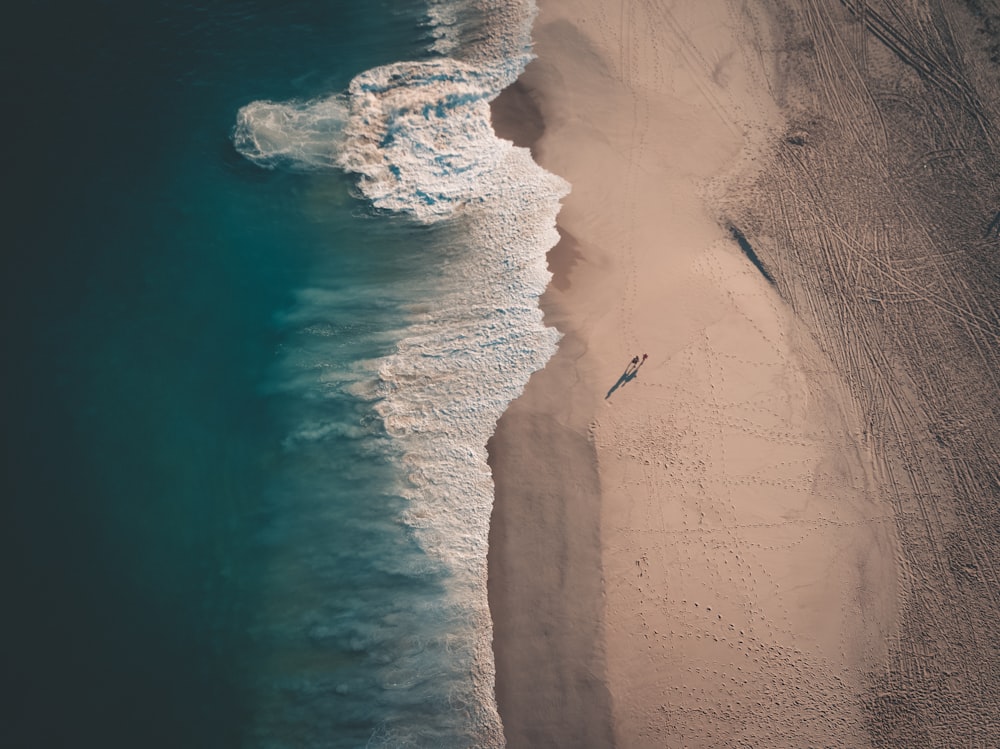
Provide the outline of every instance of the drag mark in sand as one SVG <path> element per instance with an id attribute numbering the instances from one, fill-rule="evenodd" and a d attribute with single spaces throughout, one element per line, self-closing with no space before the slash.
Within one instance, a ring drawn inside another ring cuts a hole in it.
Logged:
<path id="1" fill-rule="evenodd" d="M 992 645 L 1000 610 L 997 550 L 1000 546 L 1000 483 L 997 476 L 1000 397 L 1000 269 L 994 238 L 982 228 L 996 212 L 998 89 L 987 55 L 988 33 L 961 4 L 882 1 L 839 8 L 807 1 L 797 13 L 781 5 L 787 76 L 782 81 L 792 125 L 809 137 L 776 146 L 774 167 L 743 192 L 752 198 L 732 213 L 774 273 L 778 286 L 811 332 L 841 330 L 841 336 L 817 335 L 862 407 L 863 443 L 894 510 L 899 541 L 901 629 L 891 638 L 889 667 L 869 674 L 868 729 L 878 747 L 999 746 L 1000 656 Z"/>

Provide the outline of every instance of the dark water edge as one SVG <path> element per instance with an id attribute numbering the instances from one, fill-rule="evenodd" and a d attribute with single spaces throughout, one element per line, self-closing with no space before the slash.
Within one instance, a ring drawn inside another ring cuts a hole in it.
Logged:
<path id="1" fill-rule="evenodd" d="M 331 243 L 324 223 L 303 218 L 303 207 L 321 190 L 348 215 L 354 208 L 347 180 L 340 178 L 263 173 L 237 156 L 227 139 L 237 108 L 255 98 L 307 97 L 341 89 L 360 70 L 418 52 L 426 42 L 413 34 L 416 3 L 213 2 L 97 3 L 42 2 L 21 8 L 4 33 L 2 76 L 10 115 L 4 118 L 7 181 L 2 261 L 4 437 L 0 491 L 3 497 L 0 564 L 5 603 L 0 632 L 3 703 L 0 742 L 4 747 L 246 747 L 246 728 L 259 706 L 253 676 L 268 647 L 252 628 L 262 604 L 260 585 L 276 552 L 272 531 L 289 505 L 279 499 L 295 489 L 275 482 L 295 468 L 280 447 L 288 426 L 287 398 L 268 390 L 277 350 L 289 334 L 278 314 L 294 304 L 293 290 L 306 284 L 319 264 L 329 273 L 357 271 L 364 246 Z M 359 736 L 371 731 L 368 717 L 357 720 Z M 341 266 L 329 258 L 331 246 L 341 251 Z"/>

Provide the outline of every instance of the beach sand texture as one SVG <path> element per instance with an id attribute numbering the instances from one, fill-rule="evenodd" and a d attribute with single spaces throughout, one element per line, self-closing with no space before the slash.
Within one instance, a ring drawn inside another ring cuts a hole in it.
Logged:
<path id="1" fill-rule="evenodd" d="M 554 279 L 542 302 L 549 322 L 565 334 L 558 353 L 502 418 L 489 448 L 497 492 L 490 541 L 490 597 L 494 620 L 498 702 L 510 747 L 570 746 L 677 747 L 938 747 L 999 745 L 996 551 L 998 539 L 998 311 L 996 110 L 998 69 L 989 59 L 989 33 L 1000 19 L 953 4 L 811 2 L 623 2 L 544 0 L 535 27 L 537 59 L 493 107 L 496 132 L 532 149 L 538 162 L 573 184 L 558 220 L 563 241 L 549 254 Z M 633 377 L 625 365 L 649 354 Z"/>

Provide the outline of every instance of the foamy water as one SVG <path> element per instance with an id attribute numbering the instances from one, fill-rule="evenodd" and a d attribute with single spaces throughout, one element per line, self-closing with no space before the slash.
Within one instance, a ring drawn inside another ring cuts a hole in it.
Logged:
<path id="1" fill-rule="evenodd" d="M 530 58 L 531 4 L 431 3 L 428 14 L 436 29 L 432 50 L 454 56 L 382 66 L 358 74 L 347 91 L 309 102 L 252 102 L 239 111 L 233 141 L 244 156 L 265 168 L 340 169 L 356 175 L 359 194 L 378 211 L 423 224 L 447 225 L 451 249 L 443 255 L 434 286 L 413 302 L 393 353 L 371 363 L 371 368 L 342 374 L 337 386 L 373 403 L 404 469 L 399 494 L 408 500 L 402 518 L 424 551 L 445 569 L 445 594 L 432 615 L 439 620 L 433 642 L 410 655 L 398 654 L 384 667 L 385 684 L 405 685 L 427 679 L 427 654 L 449 659 L 446 689 L 451 708 L 463 718 L 467 746 L 502 747 L 503 735 L 495 704 L 491 622 L 487 602 L 486 557 L 493 488 L 485 447 L 499 416 L 555 351 L 558 333 L 544 325 L 537 300 L 550 279 L 544 256 L 557 240 L 555 218 L 568 185 L 533 162 L 528 152 L 494 136 L 488 103 L 518 76 Z M 407 746 L 411 735 L 405 727 L 388 725 L 371 738 L 374 746 Z M 333 427 L 306 423 L 297 438 L 306 439 Z M 474 33 L 462 27 L 462 18 L 477 18 Z"/>

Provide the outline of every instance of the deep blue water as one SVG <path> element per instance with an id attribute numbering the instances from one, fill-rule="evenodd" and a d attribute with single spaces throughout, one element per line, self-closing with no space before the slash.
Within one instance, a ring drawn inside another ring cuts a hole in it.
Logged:
<path id="1" fill-rule="evenodd" d="M 352 363 L 389 353 L 399 312 L 392 288 L 421 277 L 433 236 L 405 224 L 374 221 L 352 193 L 352 180 L 336 171 L 302 174 L 261 170 L 237 155 L 229 139 L 237 109 L 253 99 L 306 98 L 344 89 L 354 75 L 377 64 L 427 56 L 422 1 L 112 2 L 26 4 L 4 30 L 3 91 L 7 196 L 3 258 L 3 582 L 1 746 L 8 747 L 123 747 L 362 746 L 392 713 L 435 710 L 434 702 L 379 697 L 370 664 L 394 657 L 372 647 L 371 624 L 397 615 L 399 649 L 418 648 L 405 637 L 423 625 L 405 619 L 440 583 L 398 517 L 402 501 L 393 495 L 395 469 L 370 408 L 343 389 L 326 387 L 322 367 L 351 371 Z"/>

